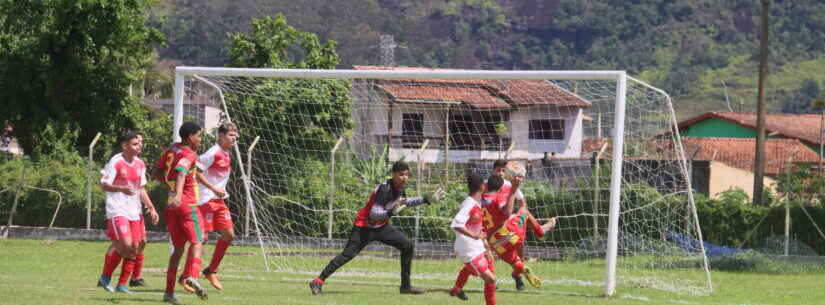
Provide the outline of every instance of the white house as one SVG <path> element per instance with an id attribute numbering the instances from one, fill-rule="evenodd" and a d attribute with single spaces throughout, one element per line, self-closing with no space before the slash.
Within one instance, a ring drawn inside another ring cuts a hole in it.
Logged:
<path id="1" fill-rule="evenodd" d="M 220 103 L 215 95 L 188 95 L 185 97 L 184 110 L 184 119 L 193 119 L 201 126 L 208 131 L 218 127 L 220 125 L 222 112 L 219 108 Z M 148 105 L 160 108 L 169 114 L 173 114 L 175 104 L 174 99 L 159 99 L 143 98 L 142 102 Z"/>
<path id="2" fill-rule="evenodd" d="M 421 154 L 421 162 L 441 162 L 446 157 L 451 162 L 467 162 L 478 159 L 487 160 L 499 158 L 512 145 L 512 149 L 507 157 L 513 159 L 538 159 L 550 152 L 555 152 L 558 158 L 578 158 L 581 153 L 583 109 L 591 107 L 590 103 L 575 94 L 547 81 L 539 80 L 360 80 L 353 83 L 352 98 L 356 101 L 352 119 L 357 123 L 354 138 L 357 147 L 365 148 L 372 144 L 383 145 L 390 143 L 390 160 L 397 160 L 403 157 L 407 160 L 418 161 L 418 152 L 424 140 L 429 140 L 429 145 Z M 360 70 L 430 70 L 423 68 L 356 66 Z M 449 145 L 445 148 L 445 138 L 449 140 Z"/>

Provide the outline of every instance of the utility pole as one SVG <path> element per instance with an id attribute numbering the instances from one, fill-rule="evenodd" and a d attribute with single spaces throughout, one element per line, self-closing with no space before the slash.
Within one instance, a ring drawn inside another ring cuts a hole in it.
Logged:
<path id="1" fill-rule="evenodd" d="M 767 61 L 768 57 L 769 28 L 768 21 L 770 6 L 770 0 L 761 0 L 761 28 L 760 61 L 758 87 L 757 108 L 757 134 L 755 151 L 754 172 L 753 205 L 758 205 L 762 204 L 764 168 L 765 158 L 765 119 L 766 113 L 765 100 L 765 87 L 767 79 L 768 71 Z"/>
<path id="2" fill-rule="evenodd" d="M 394 58 L 394 49 L 399 46 L 394 42 L 394 35 L 380 35 L 381 65 L 385 67 L 391 67 L 396 65 Z"/>

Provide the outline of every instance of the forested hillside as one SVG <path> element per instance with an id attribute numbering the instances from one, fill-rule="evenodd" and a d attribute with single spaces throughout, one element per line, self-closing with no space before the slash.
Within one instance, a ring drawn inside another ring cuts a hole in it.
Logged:
<path id="1" fill-rule="evenodd" d="M 395 52 L 396 64 L 406 66 L 494 69 L 621 69 L 666 90 L 676 98 L 680 118 L 705 111 L 726 109 L 754 111 L 759 50 L 759 1 L 747 0 L 710 1 L 644 0 L 372 0 L 160 0 L 150 12 L 151 25 L 161 30 L 167 37 L 167 45 L 159 51 L 162 60 L 193 65 L 226 65 L 227 32 L 248 32 L 250 18 L 282 13 L 299 29 L 316 33 L 323 39 L 336 40 L 342 67 L 380 64 L 379 34 L 392 34 L 399 45 Z M 771 74 L 768 98 L 770 112 L 812 112 L 809 100 L 821 94 L 825 85 L 825 0 L 775 0 L 771 12 Z"/>

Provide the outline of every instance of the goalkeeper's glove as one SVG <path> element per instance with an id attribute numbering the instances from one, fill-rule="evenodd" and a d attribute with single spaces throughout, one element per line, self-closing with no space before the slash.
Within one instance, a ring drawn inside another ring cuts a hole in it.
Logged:
<path id="1" fill-rule="evenodd" d="M 394 215 L 398 215 L 406 206 L 404 203 L 406 199 L 402 197 L 397 200 L 392 202 L 386 206 L 386 209 L 390 215 L 390 216 Z"/>
<path id="2" fill-rule="evenodd" d="M 445 192 L 442 188 L 438 188 L 437 190 L 431 193 L 426 194 L 424 197 L 424 201 L 427 203 L 438 202 L 444 199 Z"/>

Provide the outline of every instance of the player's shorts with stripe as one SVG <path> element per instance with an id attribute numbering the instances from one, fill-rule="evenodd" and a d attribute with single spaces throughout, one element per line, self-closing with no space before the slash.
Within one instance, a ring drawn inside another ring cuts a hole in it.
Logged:
<path id="1" fill-rule="evenodd" d="M 122 216 L 117 216 L 106 220 L 107 226 L 107 236 L 113 241 L 119 241 L 127 237 L 132 242 L 138 242 L 143 239 L 145 232 L 141 227 L 141 220 L 131 221 Z"/>
<path id="2" fill-rule="evenodd" d="M 215 198 L 198 207 L 203 215 L 204 232 L 211 232 L 216 230 L 233 229 L 233 224 L 230 211 L 225 203 L 226 202 L 222 199 Z"/>
<path id="3" fill-rule="evenodd" d="M 478 276 L 490 269 L 492 263 L 487 259 L 486 252 L 484 252 L 472 259 L 469 263 L 465 263 L 465 265 L 470 272 L 474 276 Z"/>
<path id="4" fill-rule="evenodd" d="M 167 230 L 174 247 L 183 247 L 186 242 L 195 243 L 202 243 L 205 237 L 203 229 L 203 218 L 198 207 L 186 204 L 182 204 L 177 208 L 170 206 L 165 207 L 165 213 L 167 225 Z"/>

